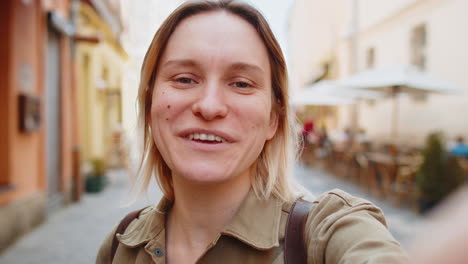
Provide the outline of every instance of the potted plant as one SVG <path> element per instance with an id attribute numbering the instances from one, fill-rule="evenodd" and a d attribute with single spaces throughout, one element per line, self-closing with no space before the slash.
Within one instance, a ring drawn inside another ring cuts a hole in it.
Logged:
<path id="1" fill-rule="evenodd" d="M 456 159 L 448 154 L 443 145 L 443 137 L 441 133 L 435 132 L 437 133 L 432 133 L 427 137 L 425 147 L 423 151 L 423 162 L 416 175 L 416 183 L 419 193 L 419 207 L 421 212 L 425 213 L 436 205 L 450 193 L 463 183 L 463 173 Z"/>
<path id="2" fill-rule="evenodd" d="M 103 190 L 107 182 L 107 179 L 105 175 L 105 165 L 103 160 L 101 159 L 93 159 L 91 162 L 92 168 L 91 172 L 87 175 L 86 180 L 86 191 L 92 193 L 94 193 L 99 192 Z"/>

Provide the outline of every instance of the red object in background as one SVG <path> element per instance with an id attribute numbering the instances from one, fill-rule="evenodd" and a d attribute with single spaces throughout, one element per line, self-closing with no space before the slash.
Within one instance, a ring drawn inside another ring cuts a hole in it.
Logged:
<path id="1" fill-rule="evenodd" d="M 303 125 L 303 129 L 302 133 L 303 137 L 307 137 L 308 134 L 309 136 L 309 134 L 314 132 L 314 125 L 313 121 L 309 120 L 310 121 L 305 121 Z"/>

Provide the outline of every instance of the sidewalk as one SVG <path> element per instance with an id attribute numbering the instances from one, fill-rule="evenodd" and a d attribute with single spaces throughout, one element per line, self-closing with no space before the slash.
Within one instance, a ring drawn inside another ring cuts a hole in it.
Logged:
<path id="1" fill-rule="evenodd" d="M 0 256 L 0 263 L 5 264 L 82 264 L 94 263 L 98 249 L 104 238 L 118 222 L 129 212 L 146 206 L 150 203 L 157 203 L 162 195 L 157 186 L 150 186 L 154 190 L 151 197 L 141 199 L 129 207 L 121 206 L 127 196 L 129 186 L 126 173 L 119 171 L 114 171 L 111 175 L 111 182 L 104 192 L 97 194 L 86 194 L 81 202 L 64 208 L 54 214 L 42 225 L 20 240 Z"/>
<path id="2" fill-rule="evenodd" d="M 128 181 L 124 172 L 114 172 L 110 186 L 102 193 L 93 195 L 87 194 L 81 202 L 67 207 L 54 214 L 42 225 L 25 237 L 20 240 L 0 256 L 0 264 L 34 264 L 38 263 L 57 264 L 69 263 L 68 264 L 94 263 L 98 248 L 104 238 L 124 215 L 129 212 L 143 207 L 151 203 L 156 204 L 162 195 L 157 186 L 152 185 L 152 196 L 147 199 L 141 199 L 130 207 L 121 207 L 122 199 L 126 197 L 128 190 Z M 315 195 L 337 187 L 357 196 L 362 197 L 374 203 L 383 209 L 392 233 L 404 245 L 421 224 L 422 218 L 409 210 L 394 207 L 387 202 L 378 200 L 365 194 L 356 186 L 343 182 L 332 176 L 318 170 L 305 167 L 298 165 L 295 169 L 295 178 Z"/>

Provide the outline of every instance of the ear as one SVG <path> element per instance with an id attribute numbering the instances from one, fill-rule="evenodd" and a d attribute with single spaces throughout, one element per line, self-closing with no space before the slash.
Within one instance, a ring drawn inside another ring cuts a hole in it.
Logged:
<path id="1" fill-rule="evenodd" d="M 273 138 L 278 128 L 279 119 L 279 115 L 276 110 L 272 110 L 270 114 L 270 120 L 268 129 L 267 140 L 269 140 Z"/>

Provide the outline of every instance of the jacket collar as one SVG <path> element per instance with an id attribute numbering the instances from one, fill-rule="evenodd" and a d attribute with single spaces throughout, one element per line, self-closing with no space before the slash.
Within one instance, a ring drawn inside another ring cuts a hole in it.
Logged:
<path id="1" fill-rule="evenodd" d="M 122 243 L 129 247 L 134 248 L 147 243 L 155 238 L 164 230 L 165 224 L 166 214 L 169 210 L 172 205 L 170 201 L 163 197 L 160 201 L 157 207 L 151 206 L 142 211 L 138 219 L 133 221 L 128 227 L 124 234 L 120 235 L 117 235 L 118 240 Z"/>
<path id="2" fill-rule="evenodd" d="M 252 189 L 251 189 L 238 211 L 230 223 L 226 227 L 222 233 L 236 238 L 245 243 L 257 249 L 264 250 L 279 246 L 279 238 L 278 240 L 282 208 L 282 201 L 274 196 L 272 194 L 268 200 L 259 200 Z"/>
<path id="3" fill-rule="evenodd" d="M 272 195 L 268 200 L 261 200 L 257 198 L 253 190 L 250 190 L 234 217 L 221 233 L 223 235 L 227 235 L 235 238 L 248 245 L 257 249 L 264 250 L 279 246 L 279 232 L 283 202 L 279 199 Z M 165 244 L 164 236 L 158 236 L 165 227 L 165 217 L 172 205 L 170 201 L 163 197 L 156 208 L 152 207 L 144 210 L 137 221 L 129 226 L 125 234 L 117 236 L 120 242 L 129 247 L 138 247 L 156 238 L 160 244 Z"/>

